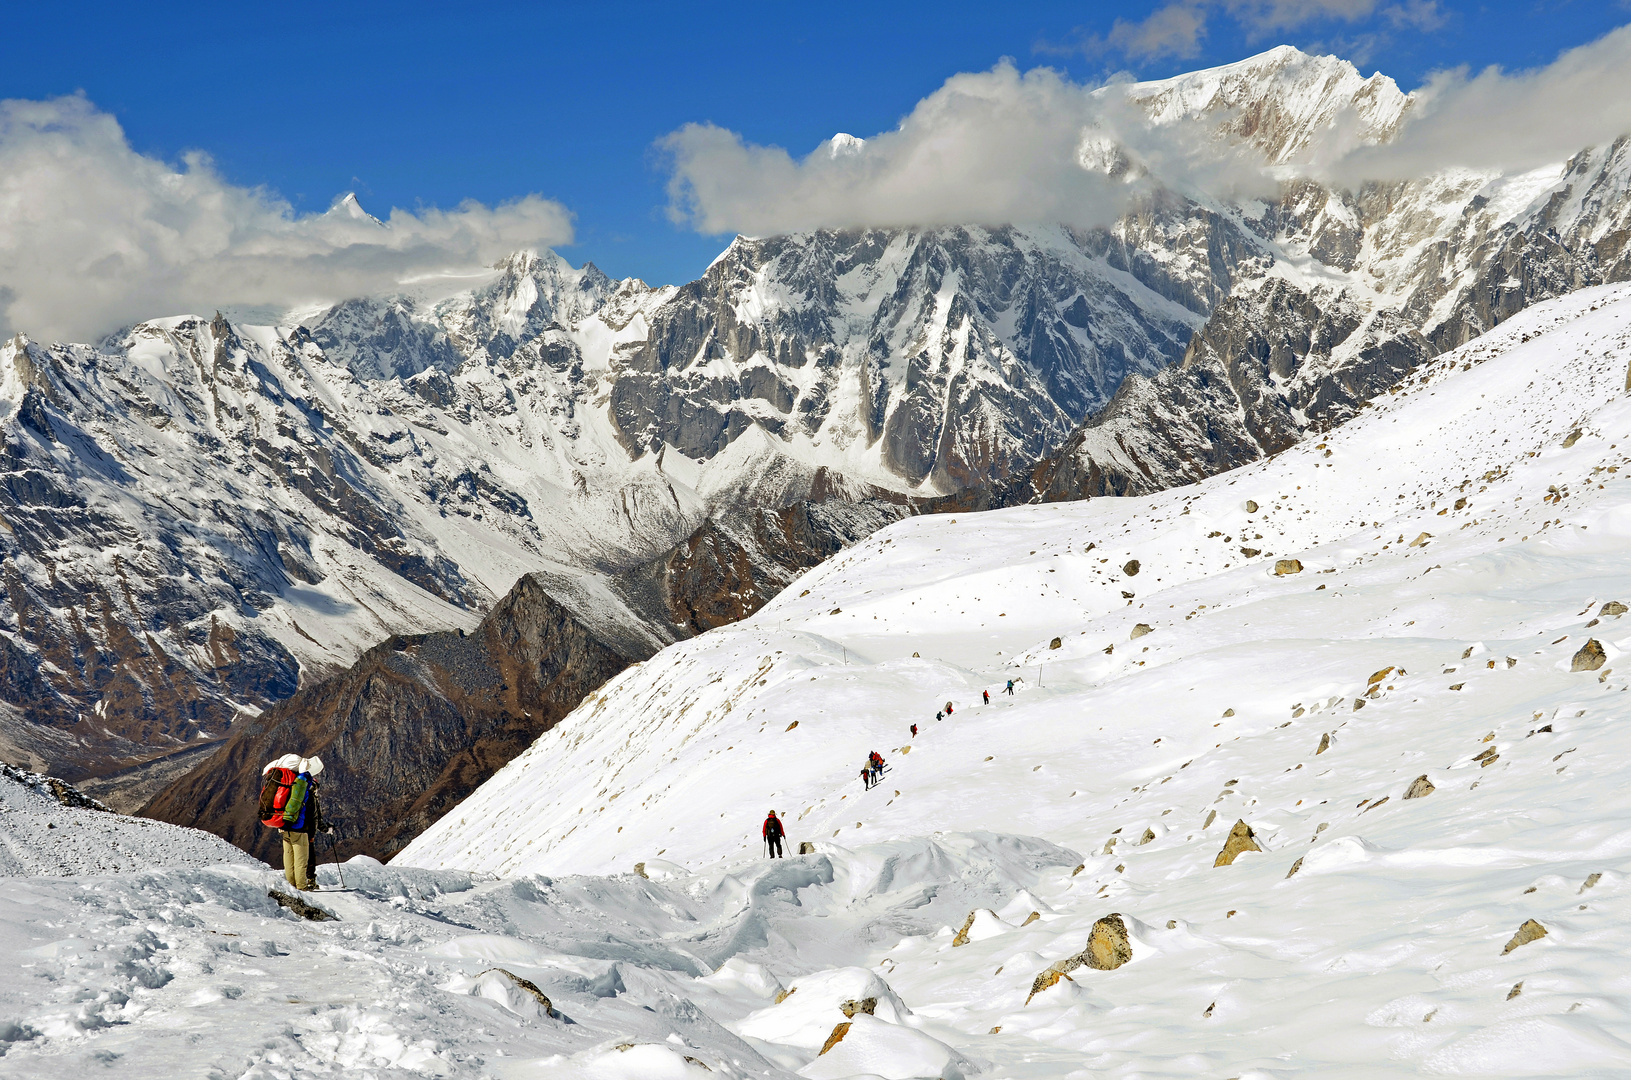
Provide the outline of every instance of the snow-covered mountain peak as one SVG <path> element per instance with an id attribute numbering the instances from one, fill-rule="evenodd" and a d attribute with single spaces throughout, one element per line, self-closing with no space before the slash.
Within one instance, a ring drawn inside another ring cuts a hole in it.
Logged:
<path id="1" fill-rule="evenodd" d="M 333 205 L 327 213 L 328 216 L 364 223 L 369 223 L 384 228 L 386 223 L 369 213 L 363 208 L 354 192 L 348 192 Z"/>
<path id="2" fill-rule="evenodd" d="M 1394 134 L 1411 101 L 1390 77 L 1377 73 L 1365 79 L 1349 61 L 1332 55 L 1313 56 L 1290 46 L 1280 46 L 1244 60 L 1167 79 L 1131 84 L 1123 89 L 1129 100 L 1141 106 L 1157 125 L 1186 120 L 1218 118 L 1220 133 L 1256 147 L 1272 165 L 1294 161 L 1338 125 L 1351 125 L 1351 137 L 1366 143 L 1384 142 Z"/>

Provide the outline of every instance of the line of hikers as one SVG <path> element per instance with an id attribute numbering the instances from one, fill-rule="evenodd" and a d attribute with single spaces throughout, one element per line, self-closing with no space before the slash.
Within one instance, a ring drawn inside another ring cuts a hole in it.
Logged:
<path id="1" fill-rule="evenodd" d="M 770 810 L 764 822 L 761 831 L 769 858 L 783 858 L 784 825 L 775 811 Z M 874 750 L 870 752 L 860 772 L 864 790 L 869 790 L 878 784 L 887 766 L 881 754 Z M 943 709 L 937 712 L 935 720 L 940 721 L 954 712 L 954 703 L 948 700 Z M 1008 679 L 1002 694 L 1014 695 L 1014 679 Z M 990 692 L 982 689 L 982 700 L 985 705 L 990 705 Z M 913 739 L 918 735 L 918 725 L 914 723 L 909 727 Z"/>

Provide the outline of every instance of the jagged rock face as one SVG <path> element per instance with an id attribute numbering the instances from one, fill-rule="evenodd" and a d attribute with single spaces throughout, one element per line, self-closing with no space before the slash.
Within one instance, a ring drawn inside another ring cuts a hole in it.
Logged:
<path id="1" fill-rule="evenodd" d="M 475 630 L 395 637 L 366 652 L 347 672 L 305 689 L 256 720 L 240 724 L 219 751 L 143 809 L 144 815 L 213 831 L 255 855 L 275 861 L 278 833 L 255 820 L 264 763 L 288 752 L 321 756 L 325 764 L 320 795 L 324 815 L 340 824 L 340 857 L 363 853 L 385 860 L 455 805 L 605 681 L 641 656 L 621 652 L 626 643 L 605 642 L 554 599 L 536 577 L 524 577 Z"/>
<path id="2" fill-rule="evenodd" d="M 649 332 L 613 349 L 612 416 L 630 449 L 654 451 L 665 443 L 694 458 L 712 458 L 755 424 L 778 438 L 806 437 L 839 453 L 860 445 L 875 454 L 878 481 L 952 489 L 1001 477 L 1059 442 L 1076 418 L 1105 401 L 1129 371 L 1153 372 L 1179 356 L 1221 287 L 1210 264 L 1198 273 L 1190 261 L 1142 258 L 1138 244 L 1157 236 L 1178 250 L 1242 252 L 1245 241 L 1222 219 L 1195 220 L 1171 205 L 1128 224 L 1119 236 L 1048 229 L 863 230 L 736 241 L 700 280 L 678 290 L 649 313 Z M 1136 264 L 1140 273 L 1192 307 L 1163 304 L 1118 272 Z"/>

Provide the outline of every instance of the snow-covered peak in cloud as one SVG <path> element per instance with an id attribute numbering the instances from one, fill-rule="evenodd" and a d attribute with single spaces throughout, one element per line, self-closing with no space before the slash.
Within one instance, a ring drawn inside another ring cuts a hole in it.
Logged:
<path id="1" fill-rule="evenodd" d="M 174 164 L 135 151 L 116 119 L 80 95 L 44 101 L 0 101 L 0 330 L 24 330 L 38 338 L 84 340 L 159 314 L 253 306 L 287 309 L 395 290 L 407 279 L 484 266 L 519 248 L 565 243 L 572 238 L 571 215 L 558 203 L 531 195 L 492 208 L 469 200 L 452 210 L 392 211 L 383 221 L 365 212 L 353 196 L 345 196 L 325 213 L 303 215 L 274 193 L 231 183 L 202 152 L 189 152 Z"/>

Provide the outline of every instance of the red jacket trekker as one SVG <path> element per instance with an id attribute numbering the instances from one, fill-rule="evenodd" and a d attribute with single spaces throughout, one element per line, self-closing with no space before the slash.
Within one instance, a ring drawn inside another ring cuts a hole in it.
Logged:
<path id="1" fill-rule="evenodd" d="M 769 857 L 775 858 L 782 857 L 782 842 L 785 832 L 782 823 L 773 810 L 768 813 L 762 827 L 762 835 L 767 845 Z"/>

